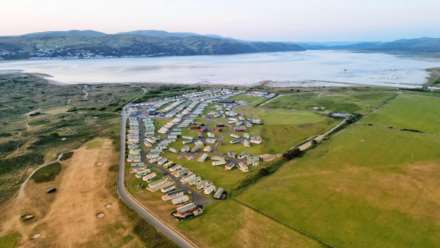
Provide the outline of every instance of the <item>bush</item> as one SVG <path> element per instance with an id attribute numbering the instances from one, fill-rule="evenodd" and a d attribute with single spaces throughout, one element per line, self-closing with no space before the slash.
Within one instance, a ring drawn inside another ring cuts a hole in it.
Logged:
<path id="1" fill-rule="evenodd" d="M 303 155 L 303 152 L 301 151 L 297 148 L 290 150 L 283 154 L 283 158 L 286 160 L 291 160 L 297 157 L 299 157 Z"/>
<path id="2" fill-rule="evenodd" d="M 23 141 L 12 140 L 1 144 L 0 145 L 0 155 L 4 154 L 2 153 L 7 153 L 13 151 L 17 149 L 22 145 L 23 145 Z"/>
<path id="3" fill-rule="evenodd" d="M 44 167 L 37 171 L 35 173 L 32 177 L 32 179 L 35 181 L 33 182 L 39 183 L 53 181 L 56 177 L 61 171 L 61 164 L 57 162 L 56 162 Z"/>
<path id="4" fill-rule="evenodd" d="M 0 160 L 0 175 L 8 173 L 12 171 L 21 169 L 24 167 L 32 165 L 41 164 L 44 162 L 44 158 L 42 154 L 34 152 L 31 152 L 17 157 Z"/>
<path id="5" fill-rule="evenodd" d="M 60 159 L 62 161 L 64 161 L 70 159 L 73 155 L 74 154 L 72 151 L 70 152 L 63 153 L 63 154 Z"/>
<path id="6" fill-rule="evenodd" d="M 12 135 L 13 134 L 7 133 L 0 133 L 0 137 L 11 137 Z M 7 123 L 3 123 L 3 125 L 7 125 Z"/>
<path id="7" fill-rule="evenodd" d="M 61 137 L 60 136 L 58 133 L 52 133 L 52 134 L 41 136 L 38 137 L 38 140 L 32 145 L 39 146 L 44 145 L 55 142 L 60 140 Z"/>

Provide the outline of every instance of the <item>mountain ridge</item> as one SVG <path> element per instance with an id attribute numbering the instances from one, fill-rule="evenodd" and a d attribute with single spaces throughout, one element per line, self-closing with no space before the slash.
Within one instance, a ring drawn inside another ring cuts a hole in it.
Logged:
<path id="1" fill-rule="evenodd" d="M 0 59 L 6 60 L 15 59 L 46 58 L 88 58 L 111 57 L 146 57 L 169 56 L 212 55 L 219 55 L 266 52 L 279 52 L 313 50 L 347 50 L 361 52 L 374 52 L 408 54 L 415 54 L 440 56 L 440 38 L 427 37 L 408 39 L 403 39 L 387 42 L 374 41 L 370 42 L 272 42 L 246 41 L 212 34 L 206 35 L 188 32 L 169 32 L 162 30 L 138 30 L 109 34 L 93 30 L 68 30 L 66 31 L 55 31 L 32 33 L 15 36 L 0 36 Z"/>
<path id="2" fill-rule="evenodd" d="M 295 43 L 289 42 L 261 42 L 245 41 L 217 36 L 211 35 L 203 35 L 192 33 L 173 33 L 160 30 L 141 30 L 111 34 L 103 33 L 91 30 L 71 30 L 67 31 L 57 31 L 34 33 L 17 36 L 0 36 L 0 58 L 5 59 L 54 58 L 60 57 L 75 58 L 118 57 L 144 56 L 148 57 L 163 56 L 204 55 L 219 55 L 249 53 L 268 52 L 299 51 L 304 51 L 305 49 Z"/>

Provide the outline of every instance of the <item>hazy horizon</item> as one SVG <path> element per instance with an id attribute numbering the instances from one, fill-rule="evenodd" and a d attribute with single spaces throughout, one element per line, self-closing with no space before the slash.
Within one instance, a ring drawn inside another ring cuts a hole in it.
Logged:
<path id="1" fill-rule="evenodd" d="M 81 30 L 93 30 L 109 33 L 115 33 L 136 30 L 163 30 L 171 32 L 192 32 L 202 34 L 213 34 L 245 40 L 309 42 L 370 41 L 385 41 L 408 38 L 429 37 L 440 37 L 440 31 L 437 26 L 440 21 L 437 11 L 440 7 L 440 1 L 430 0 L 422 0 L 415 2 L 404 2 L 397 0 L 380 1 L 376 0 L 365 1 L 355 0 L 350 1 L 334 0 L 323 1 L 310 0 L 305 3 L 297 0 L 254 1 L 248 0 L 236 1 L 228 0 L 215 2 L 199 0 L 185 0 L 152 1 L 128 0 L 123 2 L 115 0 L 84 0 L 70 1 L 42 0 L 38 1 L 28 0 L 5 0 L 2 4 L 2 21 L 0 25 L 0 35 L 5 36 L 48 31 Z"/>

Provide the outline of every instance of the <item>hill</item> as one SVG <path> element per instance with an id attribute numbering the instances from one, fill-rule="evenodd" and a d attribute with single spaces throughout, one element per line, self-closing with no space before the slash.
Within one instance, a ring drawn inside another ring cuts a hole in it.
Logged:
<path id="1" fill-rule="evenodd" d="M 425 54 L 440 54 L 440 38 L 418 38 L 416 39 L 404 39 L 388 42 L 365 42 L 346 44 L 318 43 L 300 43 L 301 46 L 307 49 L 315 50 L 330 49 L 334 50 L 340 49 L 353 50 L 363 52 L 375 52 L 398 53 Z"/>
<path id="2" fill-rule="evenodd" d="M 216 55 L 249 53 L 268 52 L 291 51 L 300 51 L 305 49 L 294 43 L 274 42 L 250 42 L 210 35 L 206 36 L 192 33 L 170 33 L 165 31 L 149 30 L 144 30 L 113 34 L 107 34 L 90 30 L 72 30 L 68 31 L 47 32 L 28 34 L 20 36 L 16 36 L 0 37 L 0 59 L 9 59 L 48 58 L 62 57 L 71 58 L 93 58 L 97 57 L 158 56 L 206 55 Z"/>

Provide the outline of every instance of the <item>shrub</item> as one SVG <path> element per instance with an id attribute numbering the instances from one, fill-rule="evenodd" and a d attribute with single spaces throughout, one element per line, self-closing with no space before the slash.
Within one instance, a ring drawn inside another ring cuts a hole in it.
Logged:
<path id="1" fill-rule="evenodd" d="M 60 160 L 63 161 L 70 159 L 73 155 L 74 154 L 72 151 L 70 152 L 63 153 L 63 154 Z"/>
<path id="2" fill-rule="evenodd" d="M 42 154 L 34 152 L 31 152 L 17 157 L 0 160 L 0 175 L 16 170 L 21 169 L 24 167 L 32 165 L 40 164 L 44 162 L 44 158 Z"/>
<path id="3" fill-rule="evenodd" d="M 23 145 L 23 141 L 16 140 L 13 140 L 0 144 L 0 155 L 2 155 L 2 153 L 7 153 L 13 151 L 17 149 L 22 145 Z"/>

